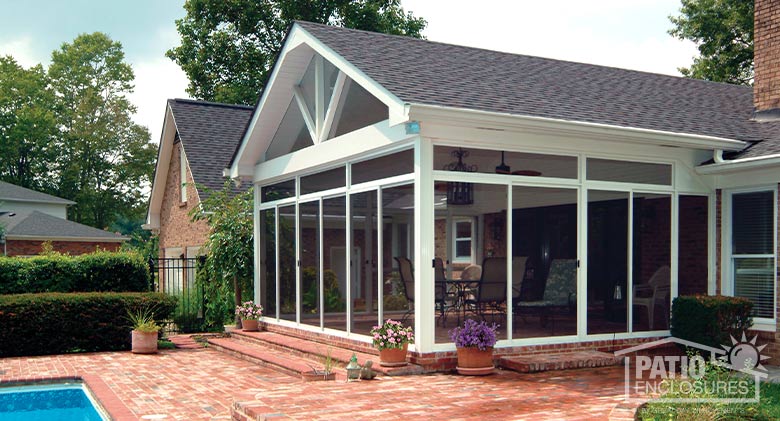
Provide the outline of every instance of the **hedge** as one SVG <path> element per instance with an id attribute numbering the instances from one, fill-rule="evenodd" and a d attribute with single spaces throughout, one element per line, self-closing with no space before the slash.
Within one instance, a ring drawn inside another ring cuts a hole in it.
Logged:
<path id="1" fill-rule="evenodd" d="M 150 277 L 148 265 L 139 254 L 132 252 L 115 252 L 99 251 L 94 253 L 75 256 L 55 254 L 28 258 L 14 257 L 0 257 L 0 294 L 13 294 L 55 292 L 140 292 L 149 291 Z"/>
<path id="2" fill-rule="evenodd" d="M 74 352 L 110 351 L 131 349 L 131 327 L 127 312 L 145 308 L 153 309 L 155 317 L 158 321 L 169 319 L 176 305 L 176 298 L 160 293 L 44 293 L 40 294 L 24 294 L 0 296 L 0 357 L 55 354 Z"/>
<path id="3" fill-rule="evenodd" d="M 674 299 L 672 307 L 671 328 L 670 334 L 677 338 L 689 340 L 701 344 L 719 348 L 723 345 L 731 345 L 731 335 L 738 339 L 752 326 L 752 319 L 751 312 L 754 304 L 747 298 L 723 296 L 700 296 L 681 296 Z"/>

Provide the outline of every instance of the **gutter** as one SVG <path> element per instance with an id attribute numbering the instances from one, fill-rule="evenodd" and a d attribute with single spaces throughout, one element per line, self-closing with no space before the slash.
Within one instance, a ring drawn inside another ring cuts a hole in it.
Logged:
<path id="1" fill-rule="evenodd" d="M 5 240 L 15 240 L 19 241 L 23 240 L 36 241 L 58 241 L 77 242 L 81 241 L 86 242 L 121 242 L 129 240 L 129 237 L 108 237 L 104 238 L 100 237 L 52 237 L 29 235 L 20 235 L 6 234 Z"/>
<path id="2" fill-rule="evenodd" d="M 780 167 L 780 154 L 775 154 L 763 156 L 731 160 L 723 160 L 722 155 L 722 150 L 715 151 L 714 159 L 715 163 L 696 167 L 696 173 L 704 175 L 729 173 L 733 172 L 776 167 Z"/>

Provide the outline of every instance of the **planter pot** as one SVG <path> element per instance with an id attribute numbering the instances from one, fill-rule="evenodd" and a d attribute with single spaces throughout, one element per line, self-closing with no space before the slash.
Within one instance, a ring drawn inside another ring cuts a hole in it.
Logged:
<path id="1" fill-rule="evenodd" d="M 142 332 L 134 330 L 132 332 L 132 353 L 141 354 L 150 354 L 157 353 L 158 349 L 157 347 L 158 333 L 156 332 Z"/>
<path id="2" fill-rule="evenodd" d="M 307 371 L 309 372 L 301 372 L 301 376 L 304 381 L 316 381 L 335 380 L 335 373 L 331 372 L 332 373 L 325 374 L 321 372 Z"/>
<path id="3" fill-rule="evenodd" d="M 258 331 L 258 321 L 254 319 L 245 319 L 247 320 L 242 320 L 242 330 L 245 331 Z"/>
<path id="4" fill-rule="evenodd" d="M 406 358 L 408 344 L 404 344 L 402 349 L 396 349 L 398 348 L 390 349 L 384 349 L 380 350 L 380 365 L 386 367 L 398 367 L 407 365 Z"/>
<path id="5" fill-rule="evenodd" d="M 456 368 L 459 374 L 466 375 L 486 375 L 494 372 L 493 355 L 493 347 L 487 348 L 483 351 L 473 347 L 467 347 L 465 348 L 457 348 L 458 363 Z"/>

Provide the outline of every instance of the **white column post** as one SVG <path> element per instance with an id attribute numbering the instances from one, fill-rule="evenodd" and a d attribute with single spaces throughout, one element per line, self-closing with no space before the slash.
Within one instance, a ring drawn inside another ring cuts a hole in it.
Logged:
<path id="1" fill-rule="evenodd" d="M 431 350 L 435 342 L 434 282 L 434 272 L 432 267 L 435 251 L 434 206 L 434 189 L 432 172 L 433 156 L 433 145 L 429 140 L 418 138 L 415 142 L 414 156 L 415 162 L 414 224 L 415 264 L 415 316 L 416 352 L 425 352 Z"/>

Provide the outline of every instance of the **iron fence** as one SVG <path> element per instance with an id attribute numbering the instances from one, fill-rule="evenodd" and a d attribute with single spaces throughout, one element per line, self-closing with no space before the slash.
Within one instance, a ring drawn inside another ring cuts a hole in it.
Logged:
<path id="1" fill-rule="evenodd" d="M 171 320 L 166 323 L 165 330 L 172 333 L 186 333 L 202 331 L 204 324 L 204 295 L 202 290 L 196 282 L 196 274 L 203 261 L 202 257 L 196 258 L 153 258 L 149 260 L 149 267 L 154 291 L 161 292 L 177 297 L 178 303 Z"/>

